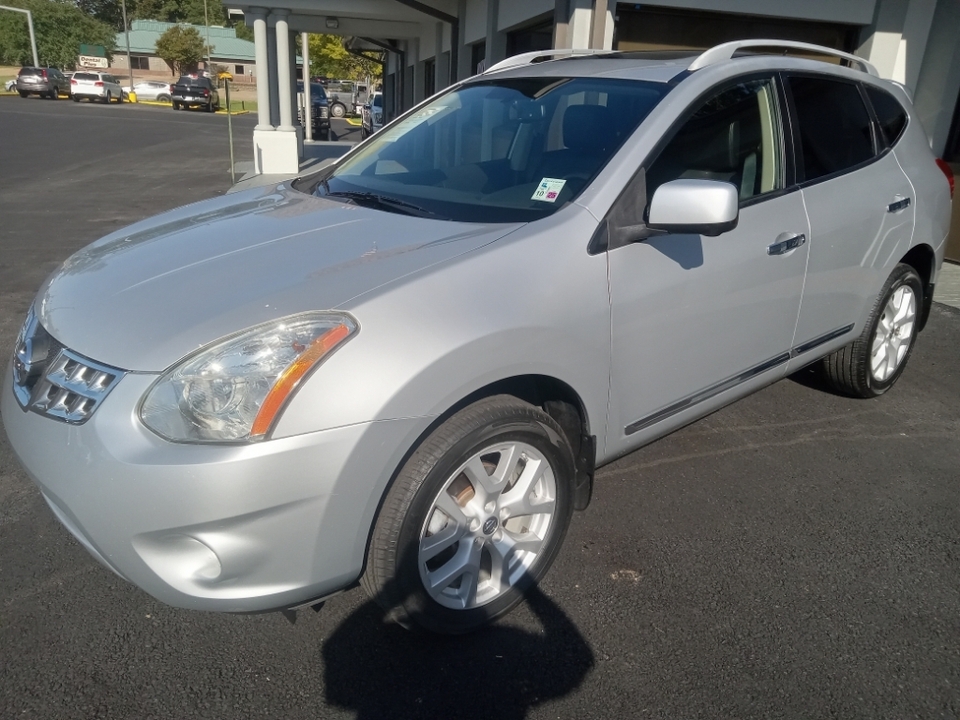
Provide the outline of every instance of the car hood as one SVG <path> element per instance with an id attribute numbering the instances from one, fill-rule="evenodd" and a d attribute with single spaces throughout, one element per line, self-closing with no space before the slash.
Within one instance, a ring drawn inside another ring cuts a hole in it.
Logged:
<path id="1" fill-rule="evenodd" d="M 295 313 L 338 308 L 363 293 L 499 239 L 520 225 L 463 223 L 416 218 L 304 195 L 286 184 L 241 192 L 180 208 L 110 234 L 70 257 L 44 284 L 36 307 L 41 324 L 63 345 L 94 360 L 127 370 L 160 372 L 190 352 L 227 334 Z"/>

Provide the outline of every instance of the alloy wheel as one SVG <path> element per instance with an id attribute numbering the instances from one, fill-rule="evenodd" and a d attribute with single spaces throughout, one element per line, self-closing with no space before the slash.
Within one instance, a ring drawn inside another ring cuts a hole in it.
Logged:
<path id="1" fill-rule="evenodd" d="M 881 383 L 891 377 L 904 360 L 912 342 L 914 326 L 916 319 L 916 296 L 912 288 L 907 285 L 902 285 L 891 294 L 878 323 L 871 346 L 870 365 L 872 377 Z"/>
<path id="2" fill-rule="evenodd" d="M 553 521 L 556 504 L 557 484 L 553 469 L 544 455 L 531 445 L 521 442 L 504 442 L 485 448 L 474 454 L 452 474 L 432 503 L 420 533 L 418 556 L 421 580 L 426 591 L 440 605 L 459 611 L 488 604 L 504 594 L 520 580 L 543 550 Z"/>

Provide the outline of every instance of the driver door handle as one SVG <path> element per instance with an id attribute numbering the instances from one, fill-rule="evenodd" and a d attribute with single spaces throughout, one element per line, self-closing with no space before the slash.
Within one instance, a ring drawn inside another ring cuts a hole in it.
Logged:
<path id="1" fill-rule="evenodd" d="M 803 245 L 806 241 L 805 234 L 800 233 L 789 235 L 785 233 L 777 237 L 776 242 L 768 246 L 767 251 L 767 255 L 783 255 Z"/>

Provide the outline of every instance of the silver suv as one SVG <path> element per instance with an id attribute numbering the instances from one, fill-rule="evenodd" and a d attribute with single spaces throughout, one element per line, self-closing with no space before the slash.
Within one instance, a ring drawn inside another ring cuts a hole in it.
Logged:
<path id="1" fill-rule="evenodd" d="M 55 100 L 59 98 L 60 94 L 70 94 L 70 82 L 59 69 L 48 67 L 24 67 L 19 70 L 15 83 L 15 88 L 21 98 L 26 98 L 31 94 L 36 94 L 40 97 L 48 97 Z"/>
<path id="2" fill-rule="evenodd" d="M 182 207 L 109 235 L 69 258 L 41 289 L 21 333 L 3 389 L 2 414 L 12 445 L 58 519 L 105 565 L 167 604 L 242 613 L 305 606 L 359 583 L 401 623 L 444 633 L 468 632 L 508 612 L 550 568 L 575 510 L 588 505 L 595 468 L 812 363 L 837 391 L 864 398 L 882 395 L 900 377 L 928 314 L 947 236 L 952 184 L 932 154 L 907 95 L 857 57 L 841 55 L 852 67 L 753 52 L 785 43 L 749 41 L 718 46 L 696 57 L 546 52 L 512 58 L 412 109 L 319 174 Z"/>

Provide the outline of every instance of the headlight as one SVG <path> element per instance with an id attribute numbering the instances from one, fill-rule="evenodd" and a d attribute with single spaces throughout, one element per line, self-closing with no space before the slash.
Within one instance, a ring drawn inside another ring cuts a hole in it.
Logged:
<path id="1" fill-rule="evenodd" d="M 146 426 L 164 438 L 177 442 L 242 442 L 263 439 L 304 377 L 358 330 L 357 322 L 347 314 L 318 312 L 301 314 L 258 326 L 215 342 L 183 360 L 165 373 L 146 394 L 140 408 L 140 418 Z"/>
<path id="2" fill-rule="evenodd" d="M 382 115 L 379 113 L 373 113 L 373 123 L 377 124 L 381 124 L 382 122 Z"/>

